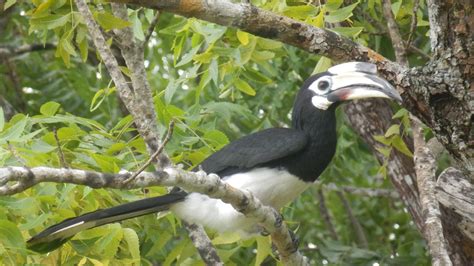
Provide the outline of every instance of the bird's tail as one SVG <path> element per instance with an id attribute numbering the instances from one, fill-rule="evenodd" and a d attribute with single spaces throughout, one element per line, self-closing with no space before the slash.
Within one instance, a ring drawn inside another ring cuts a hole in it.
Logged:
<path id="1" fill-rule="evenodd" d="M 162 196 L 150 198 L 128 203 L 110 208 L 106 209 L 101 209 L 76 217 L 67 219 L 44 230 L 27 241 L 27 245 L 28 249 L 41 253 L 49 252 L 59 247 L 66 242 L 76 234 L 81 231 L 102 225 L 161 211 L 167 210 L 171 204 L 178 202 L 184 199 L 186 195 L 183 191 Z"/>

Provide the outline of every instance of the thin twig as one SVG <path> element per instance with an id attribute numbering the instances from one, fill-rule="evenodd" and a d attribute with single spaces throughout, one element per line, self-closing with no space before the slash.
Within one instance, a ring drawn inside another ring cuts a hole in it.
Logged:
<path id="1" fill-rule="evenodd" d="M 431 60 L 432 58 L 431 56 L 419 48 L 411 44 L 408 48 L 410 51 L 418 54 L 423 57 L 423 58 L 427 60 Z"/>
<path id="2" fill-rule="evenodd" d="M 405 44 L 406 49 L 409 49 L 411 45 L 411 42 L 417 26 L 417 13 L 419 6 L 419 0 L 414 0 L 413 14 L 411 22 L 410 31 L 408 38 Z"/>
<path id="3" fill-rule="evenodd" d="M 10 151 L 13 157 L 23 165 L 26 165 L 25 159 L 24 161 L 21 157 L 19 157 L 15 149 L 8 140 L 7 142 L 9 151 Z"/>
<path id="4" fill-rule="evenodd" d="M 4 56 L 9 57 L 19 55 L 26 53 L 38 51 L 51 50 L 56 49 L 56 45 L 51 43 L 47 43 L 43 44 L 32 44 L 22 45 L 17 47 L 5 46 L 0 46 L 0 56 Z"/>
<path id="5" fill-rule="evenodd" d="M 387 197 L 395 199 L 400 199 L 400 197 L 398 193 L 394 190 L 390 189 L 376 188 L 368 188 L 349 186 L 337 186 L 337 185 L 333 183 L 329 183 L 327 184 L 323 184 L 324 189 L 330 191 L 343 191 L 347 193 L 360 196 L 377 197 Z"/>
<path id="6" fill-rule="evenodd" d="M 165 138 L 161 144 L 158 148 L 142 166 L 130 177 L 124 180 L 123 183 L 126 184 L 132 181 L 151 164 L 163 151 L 165 146 L 170 140 L 171 139 L 175 123 L 172 119 L 169 124 L 168 131 L 165 137 Z"/>
<path id="7" fill-rule="evenodd" d="M 334 240 L 338 240 L 338 236 L 335 229 L 334 225 L 332 222 L 330 214 L 328 209 L 325 203 L 325 200 L 323 192 L 321 188 L 320 188 L 318 189 L 317 190 L 317 195 L 319 204 L 319 208 L 321 216 L 323 217 L 323 221 L 324 221 L 328 229 L 331 236 Z"/>
<path id="8" fill-rule="evenodd" d="M 406 55 L 406 50 L 401 36 L 398 27 L 393 13 L 391 8 L 392 4 L 391 5 L 391 0 L 382 0 L 383 12 L 387 21 L 387 24 L 390 37 L 391 38 L 396 57 L 397 62 L 404 66 L 408 66 L 408 61 Z"/>
<path id="9" fill-rule="evenodd" d="M 357 238 L 359 243 L 362 248 L 368 248 L 368 242 L 362 227 L 357 219 L 354 215 L 349 203 L 347 199 L 341 191 L 336 191 L 336 193 L 340 199 L 345 209 L 353 227 L 356 233 Z"/>
<path id="10" fill-rule="evenodd" d="M 154 30 L 158 23 L 160 16 L 160 11 L 156 11 L 155 15 L 151 22 L 149 27 L 144 41 L 144 45 L 146 46 L 154 31 Z"/>
<path id="11" fill-rule="evenodd" d="M 65 156 L 62 150 L 60 142 L 58 137 L 56 128 L 53 128 L 53 133 L 58 149 L 58 153 L 60 160 L 61 167 L 65 168 L 69 168 L 69 167 L 65 159 Z"/>

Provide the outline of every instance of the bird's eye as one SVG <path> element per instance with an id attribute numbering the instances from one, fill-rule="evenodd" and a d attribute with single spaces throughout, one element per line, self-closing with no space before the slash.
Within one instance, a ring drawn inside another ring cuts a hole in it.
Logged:
<path id="1" fill-rule="evenodd" d="M 317 85 L 318 90 L 322 91 L 326 91 L 328 89 L 330 85 L 329 81 L 325 80 L 321 80 L 323 81 L 319 81 Z"/>
<path id="2" fill-rule="evenodd" d="M 319 95 L 323 95 L 327 93 L 330 89 L 332 85 L 332 80 L 328 77 L 321 77 L 312 84 L 310 86 L 310 90 L 311 90 L 317 94 Z"/>

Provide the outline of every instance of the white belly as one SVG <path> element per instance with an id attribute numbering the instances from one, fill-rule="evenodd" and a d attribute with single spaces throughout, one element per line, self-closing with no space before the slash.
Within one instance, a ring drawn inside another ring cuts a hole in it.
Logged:
<path id="1" fill-rule="evenodd" d="M 205 195 L 197 193 L 190 193 L 184 201 L 174 204 L 170 209 L 180 218 L 193 223 L 197 223 L 221 232 L 237 232 L 244 236 L 258 232 L 257 225 L 255 220 L 246 217 L 242 214 L 236 211 L 232 206 L 217 199 L 212 199 Z M 311 184 L 302 181 L 285 171 L 267 168 L 259 168 L 248 172 L 231 175 L 222 179 L 236 188 L 248 190 L 264 204 L 279 209 L 288 203 L 292 201 L 307 188 Z"/>

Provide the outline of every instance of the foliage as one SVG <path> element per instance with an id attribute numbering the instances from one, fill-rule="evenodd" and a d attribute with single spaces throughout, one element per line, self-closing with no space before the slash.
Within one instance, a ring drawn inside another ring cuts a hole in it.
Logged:
<path id="1" fill-rule="evenodd" d="M 70 0 L 36 0 L 22 2 L 8 1 L 4 13 L 7 20 L 0 21 L 4 29 L 0 37 L 0 45 L 14 47 L 24 44 L 54 43 L 56 50 L 28 53 L 8 58 L 9 64 L 0 64 L 0 93 L 14 105 L 19 113 L 8 121 L 0 121 L 0 165 L 68 167 L 118 173 L 119 169 L 136 170 L 147 158 L 144 142 L 137 135 L 130 116 L 123 112 L 105 68 L 89 43 L 85 23 Z M 332 64 L 329 59 L 307 53 L 271 40 L 259 38 L 238 30 L 164 13 L 147 46 L 145 64 L 154 93 L 154 100 L 160 124 L 165 127 L 173 117 L 177 122 L 172 140 L 166 147 L 174 162 L 192 168 L 211 153 L 237 137 L 269 127 L 287 126 L 290 122 L 289 114 L 295 93 L 304 78 L 315 72 L 323 71 Z M 80 233 L 60 250 L 41 256 L 25 249 L 24 241 L 46 227 L 67 218 L 96 209 L 165 193 L 166 188 L 156 187 L 131 191 L 97 189 L 67 184 L 48 184 L 37 186 L 15 196 L 0 198 L 0 261 L 4 264 L 63 264 L 94 265 L 165 264 L 202 264 L 186 233 L 172 214 L 152 215 L 100 227 Z M 306 192 L 293 204 L 283 209 L 285 219 L 300 238 L 302 252 L 316 264 L 346 265 L 405 264 L 427 265 L 428 261 L 423 242 L 399 200 L 348 195 L 352 209 L 363 228 L 369 244 L 367 248 L 360 247 L 342 204 L 334 192 L 325 192 L 327 206 L 332 215 L 339 240 L 332 240 L 317 206 L 315 187 Z M 342 0 L 314 1 L 255 0 L 253 4 L 320 27 L 326 27 L 368 46 L 389 57 L 393 57 L 393 50 L 385 30 L 380 0 L 360 1 L 347 5 Z M 375 188 L 390 188 L 390 183 L 378 173 L 380 167 L 367 147 L 344 123 L 344 114 L 338 113 L 339 139 L 336 158 L 320 179 L 325 183 Z M 218 236 L 210 232 L 220 256 L 227 264 L 246 265 L 273 261 L 269 239 L 261 237 L 242 241 L 232 236 Z M 132 25 L 136 39 L 142 40 L 154 14 L 153 10 L 129 9 L 129 22 L 113 16 L 108 5 L 98 0 L 90 7 L 104 32 Z M 413 0 L 398 0 L 392 7 L 405 38 L 410 35 Z M 428 50 L 426 5 L 422 0 L 417 14 L 418 24 L 413 38 L 417 47 Z M 401 127 L 393 126 L 380 141 L 403 150 L 395 137 L 406 134 L 397 132 Z M 423 57 L 412 53 L 409 59 L 413 65 L 423 63 Z M 60 162 L 63 155 L 67 165 Z"/>

